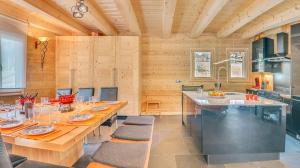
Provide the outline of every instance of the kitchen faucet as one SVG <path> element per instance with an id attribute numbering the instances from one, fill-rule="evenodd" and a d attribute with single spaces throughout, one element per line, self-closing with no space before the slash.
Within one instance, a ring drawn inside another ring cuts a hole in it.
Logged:
<path id="1" fill-rule="evenodd" d="M 217 83 L 215 83 L 215 87 L 218 91 L 219 90 L 221 89 L 220 74 L 221 70 L 225 70 L 226 72 L 227 73 L 227 69 L 227 68 L 223 66 L 224 67 L 219 67 L 217 73 Z M 226 81 L 228 84 L 228 74 L 227 74 L 226 75 Z"/>

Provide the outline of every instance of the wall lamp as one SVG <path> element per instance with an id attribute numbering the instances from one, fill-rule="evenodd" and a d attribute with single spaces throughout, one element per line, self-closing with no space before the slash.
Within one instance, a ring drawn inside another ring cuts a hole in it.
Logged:
<path id="1" fill-rule="evenodd" d="M 47 49 L 48 41 L 48 37 L 38 37 L 37 41 L 35 43 L 35 49 L 37 49 L 40 44 L 42 47 L 40 51 L 41 63 L 41 69 L 43 70 L 45 59 Z"/>

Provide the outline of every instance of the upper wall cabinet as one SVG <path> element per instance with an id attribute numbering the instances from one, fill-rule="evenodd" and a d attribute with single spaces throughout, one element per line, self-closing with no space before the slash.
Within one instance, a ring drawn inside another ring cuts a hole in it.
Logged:
<path id="1" fill-rule="evenodd" d="M 252 72 L 272 72 L 272 64 L 265 60 L 267 58 L 271 58 L 274 54 L 274 40 L 269 38 L 264 38 L 257 40 L 252 43 Z"/>
<path id="2" fill-rule="evenodd" d="M 266 58 L 269 58 L 273 56 L 274 54 L 274 40 L 269 38 L 263 38 L 258 40 L 257 40 L 252 43 L 252 58 L 253 62 L 255 60 L 260 61 Z"/>
<path id="3" fill-rule="evenodd" d="M 128 100 L 128 105 L 118 113 L 121 115 L 138 115 L 140 111 L 140 96 L 141 92 L 140 83 L 140 46 L 139 37 L 133 36 L 73 36 L 69 36 L 57 37 L 56 44 L 56 88 L 61 88 L 72 87 L 75 91 L 81 87 L 95 87 L 95 96 L 99 96 L 99 89 L 102 87 L 118 86 L 119 91 L 118 96 L 119 100 Z"/>

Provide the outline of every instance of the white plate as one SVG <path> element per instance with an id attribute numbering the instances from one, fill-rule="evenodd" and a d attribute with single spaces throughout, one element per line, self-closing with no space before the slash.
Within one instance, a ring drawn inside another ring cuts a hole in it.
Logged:
<path id="1" fill-rule="evenodd" d="M 13 128 L 19 126 L 23 124 L 23 122 L 18 120 L 7 120 L 9 121 L 4 121 L 0 123 L 0 128 L 4 129 Z"/>
<path id="2" fill-rule="evenodd" d="M 100 111 L 105 110 L 109 108 L 109 106 L 105 105 L 100 105 L 98 106 L 92 107 L 91 110 L 94 111 Z"/>
<path id="3" fill-rule="evenodd" d="M 70 115 L 69 120 L 73 122 L 84 121 L 88 120 L 94 117 L 94 115 L 92 114 L 76 114 L 71 116 Z"/>
<path id="4" fill-rule="evenodd" d="M 41 125 L 39 126 L 32 126 L 23 130 L 23 134 L 28 135 L 40 135 L 49 133 L 53 131 L 54 131 L 54 126 L 52 125 Z"/>
<path id="5" fill-rule="evenodd" d="M 108 101 L 104 103 L 111 105 L 119 104 L 121 102 L 119 101 Z"/>

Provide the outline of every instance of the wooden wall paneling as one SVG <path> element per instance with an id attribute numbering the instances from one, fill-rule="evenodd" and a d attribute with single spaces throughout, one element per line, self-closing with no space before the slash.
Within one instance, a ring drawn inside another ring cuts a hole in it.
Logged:
<path id="1" fill-rule="evenodd" d="M 50 32 L 39 29 L 33 27 L 29 27 L 27 41 L 27 58 L 26 83 L 26 87 L 25 92 L 32 93 L 39 92 L 38 98 L 43 97 L 54 97 L 55 95 L 55 53 L 56 49 L 55 48 L 55 34 Z M 35 43 L 40 36 L 45 36 L 49 38 L 48 43 L 44 66 L 43 70 L 41 67 L 41 60 L 40 55 L 41 45 L 36 50 Z"/>
<path id="2" fill-rule="evenodd" d="M 56 89 L 61 88 L 67 88 L 72 87 L 71 82 L 71 72 L 72 66 L 71 68 L 72 55 L 71 51 L 73 50 L 72 41 L 73 41 L 73 37 L 71 36 L 59 36 L 57 37 L 56 38 Z"/>
<path id="3" fill-rule="evenodd" d="M 128 104 L 118 115 L 139 115 L 140 111 L 140 78 L 139 80 L 140 74 L 140 70 L 139 41 L 139 37 L 135 36 L 118 36 L 117 39 L 117 47 L 116 60 L 117 72 L 118 80 L 117 85 L 119 88 L 119 100 L 128 100 Z"/>
<path id="4" fill-rule="evenodd" d="M 72 59 L 71 63 L 72 67 L 72 72 L 74 69 L 74 77 L 71 78 L 71 82 L 73 83 L 73 88 L 76 90 L 81 87 L 93 87 L 94 75 L 94 71 L 93 67 L 94 63 L 94 39 L 93 37 L 85 36 L 75 36 L 73 39 L 73 50 L 71 51 L 72 55 Z"/>
<path id="5" fill-rule="evenodd" d="M 102 87 L 109 87 L 114 86 L 115 82 L 114 81 L 114 70 L 116 66 L 116 37 L 114 36 L 98 36 L 100 37 L 95 37 L 94 46 L 94 80 L 93 85 L 95 88 L 95 95 L 99 96 L 99 89 Z"/>
<path id="6" fill-rule="evenodd" d="M 152 36 L 143 36 L 141 40 L 142 50 L 142 81 L 143 79 L 142 88 L 143 92 L 142 99 L 142 111 L 144 114 L 146 98 L 161 101 L 161 110 L 162 114 L 179 114 L 181 110 L 181 85 L 199 85 L 204 84 L 206 89 L 214 89 L 214 82 L 193 80 L 190 79 L 190 48 L 215 48 L 215 61 L 220 61 L 226 59 L 226 48 L 250 48 L 250 40 L 241 40 L 237 38 L 231 38 L 219 39 L 215 36 L 209 35 L 204 35 L 194 39 L 188 37 L 184 34 L 173 34 L 170 38 L 166 39 Z M 247 80 L 240 82 L 234 82 L 226 83 L 226 77 L 221 76 L 221 80 L 224 91 L 236 91 L 245 92 L 246 87 L 251 87 L 251 82 Z M 180 83 L 176 83 L 177 79 L 183 81 Z M 218 69 L 216 65 L 213 69 Z"/>

